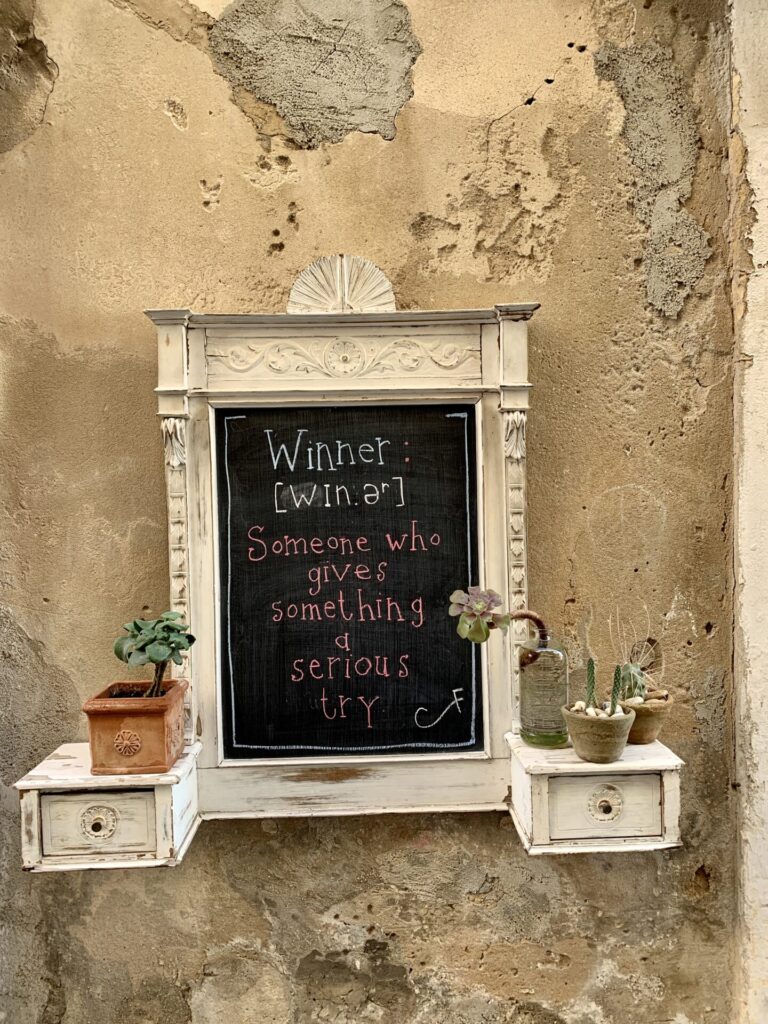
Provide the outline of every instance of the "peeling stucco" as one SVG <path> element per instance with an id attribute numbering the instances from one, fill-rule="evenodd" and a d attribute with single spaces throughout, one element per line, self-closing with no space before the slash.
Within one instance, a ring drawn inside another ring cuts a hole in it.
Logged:
<path id="1" fill-rule="evenodd" d="M 6 152 L 31 135 L 43 122 L 49 97 L 53 89 L 58 72 L 57 66 L 49 56 L 44 42 L 36 36 L 34 25 L 35 0 L 6 0 L 0 12 L 0 153 Z"/>
<path id="2" fill-rule="evenodd" d="M 608 42 L 594 57 L 599 76 L 615 83 L 626 109 L 623 137 L 636 173 L 634 202 L 637 215 L 648 230 L 644 251 L 646 295 L 649 303 L 664 315 L 672 317 L 679 313 L 686 298 L 701 277 L 710 252 L 707 233 L 684 206 L 690 195 L 699 139 L 695 114 L 680 73 L 675 67 L 672 54 L 653 41 L 623 48 Z"/>
<path id="3" fill-rule="evenodd" d="M 320 0 L 280 2 L 276 0 L 240 0 L 230 5 L 211 28 L 209 44 L 215 66 L 235 88 L 242 88 L 259 100 L 275 106 L 296 144 L 313 148 L 323 142 L 337 142 L 353 131 L 376 133 L 389 140 L 395 136 L 395 115 L 412 94 L 410 70 L 420 51 L 405 4 L 397 0 Z"/>
<path id="4" fill-rule="evenodd" d="M 205 49 L 208 32 L 214 20 L 196 5 L 186 0 L 108 0 L 117 8 L 132 12 L 146 24 L 169 35 L 174 40 L 187 43 Z"/>

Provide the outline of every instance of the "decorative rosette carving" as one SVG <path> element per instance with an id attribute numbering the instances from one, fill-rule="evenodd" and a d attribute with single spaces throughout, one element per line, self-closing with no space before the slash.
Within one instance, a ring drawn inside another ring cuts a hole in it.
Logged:
<path id="1" fill-rule="evenodd" d="M 142 740 L 139 734 L 132 730 L 124 729 L 117 732 L 114 738 L 113 744 L 116 751 L 127 758 L 135 755 L 141 750 L 142 744 Z"/>

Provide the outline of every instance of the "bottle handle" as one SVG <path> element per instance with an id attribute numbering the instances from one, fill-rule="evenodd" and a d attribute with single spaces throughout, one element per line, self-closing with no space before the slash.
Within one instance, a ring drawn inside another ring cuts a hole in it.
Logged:
<path id="1" fill-rule="evenodd" d="M 532 610 L 523 608 L 516 611 L 510 612 L 510 620 L 526 620 L 531 622 L 535 625 L 538 635 L 538 647 L 545 647 L 549 640 L 549 631 L 542 617 Z"/>

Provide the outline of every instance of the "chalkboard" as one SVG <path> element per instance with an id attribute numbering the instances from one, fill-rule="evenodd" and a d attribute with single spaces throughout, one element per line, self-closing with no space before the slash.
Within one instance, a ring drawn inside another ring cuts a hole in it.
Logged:
<path id="1" fill-rule="evenodd" d="M 220 678 L 226 758 L 330 756 L 481 750 L 483 746 L 482 688 L 477 647 L 458 638 L 447 610 L 449 593 L 477 581 L 475 410 L 473 405 L 372 405 L 217 409 L 215 414 L 219 535 L 221 653 Z"/>

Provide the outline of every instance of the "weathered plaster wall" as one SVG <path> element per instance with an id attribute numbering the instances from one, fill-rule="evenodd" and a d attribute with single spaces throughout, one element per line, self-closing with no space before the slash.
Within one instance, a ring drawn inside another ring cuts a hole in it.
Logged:
<path id="1" fill-rule="evenodd" d="M 768 714 L 764 694 L 764 666 L 768 650 L 766 635 L 768 529 L 765 522 L 766 482 L 768 471 L 768 419 L 765 412 L 768 395 L 768 276 L 765 269 L 768 258 L 768 136 L 768 74 L 761 45 L 768 32 L 768 8 L 765 4 L 736 0 L 732 7 L 734 118 L 731 165 L 740 188 L 733 188 L 733 219 L 736 241 L 742 236 L 746 243 L 734 250 L 733 300 L 737 341 L 736 426 L 738 476 L 736 483 L 737 622 L 736 647 L 738 781 L 740 786 L 740 900 L 742 908 L 742 935 L 739 1022 L 759 1024 L 768 1018 L 768 868 L 765 853 L 768 842 L 768 765 L 765 752 L 768 733 Z"/>
<path id="2" fill-rule="evenodd" d="M 728 44 L 723 0 L 544 0 L 319 2 L 292 5 L 214 0 L 39 0 L 3 6 L 0 111 L 7 151 L 0 158 L 3 272 L 0 276 L 2 472 L 0 757 L 4 816 L 1 1011 L 12 1024 L 311 1022 L 429 1024 L 731 1024 L 735 856 L 729 756 L 731 672 L 731 318 L 727 240 Z M 282 310 L 294 275 L 320 254 L 344 251 L 369 256 L 392 278 L 401 307 L 446 307 L 534 299 L 543 303 L 530 332 L 535 402 L 529 429 L 532 603 L 561 627 L 579 676 L 587 648 L 610 664 L 607 620 L 617 606 L 661 641 L 677 706 L 669 738 L 685 759 L 684 850 L 669 854 L 527 859 L 507 818 L 491 815 L 207 824 L 179 870 L 26 877 L 18 871 L 16 801 L 9 784 L 58 742 L 85 734 L 77 705 L 115 672 L 109 640 L 128 613 L 165 606 L 167 586 L 161 445 L 154 416 L 155 336 L 142 308 L 186 305 L 203 310 Z M 305 76 L 291 66 L 292 55 L 313 64 Z"/>

